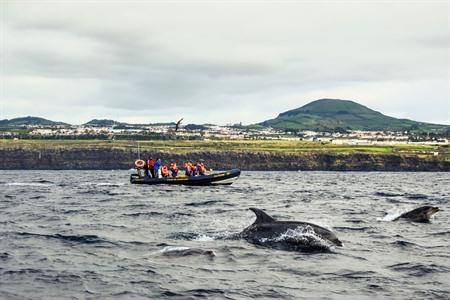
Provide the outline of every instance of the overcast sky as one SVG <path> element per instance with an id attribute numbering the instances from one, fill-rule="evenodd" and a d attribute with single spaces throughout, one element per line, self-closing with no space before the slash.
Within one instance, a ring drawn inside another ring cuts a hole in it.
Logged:
<path id="1" fill-rule="evenodd" d="M 208 123 L 223 124 L 239 122 L 249 124 L 276 117 L 281 112 L 298 107 L 320 98 L 350 99 L 391 116 L 450 125 L 449 66 L 449 1 L 364 1 L 295 1 L 290 2 L 248 1 L 186 1 L 182 2 L 130 1 L 0 1 L 1 59 L 0 89 L 0 119 L 31 115 L 77 124 L 96 118 L 109 118 L 121 121 L 140 123 L 171 121 L 183 116 L 186 123 Z"/>

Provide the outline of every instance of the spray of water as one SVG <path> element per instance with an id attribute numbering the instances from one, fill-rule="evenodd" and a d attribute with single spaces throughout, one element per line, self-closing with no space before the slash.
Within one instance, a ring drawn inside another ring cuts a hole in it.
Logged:
<path id="1" fill-rule="evenodd" d="M 261 238 L 260 241 L 262 243 L 273 243 L 288 242 L 298 244 L 308 245 L 313 247 L 317 247 L 330 248 L 331 244 L 329 241 L 325 240 L 316 234 L 311 226 L 307 225 L 305 226 L 299 226 L 294 229 L 289 229 L 281 235 L 271 238 Z"/>
<path id="2" fill-rule="evenodd" d="M 387 213 L 384 217 L 380 218 L 377 218 L 377 221 L 381 221 L 388 222 L 392 221 L 396 219 L 401 215 L 404 213 L 409 211 L 410 209 L 396 207 L 396 208 L 393 209 L 387 212 Z"/>

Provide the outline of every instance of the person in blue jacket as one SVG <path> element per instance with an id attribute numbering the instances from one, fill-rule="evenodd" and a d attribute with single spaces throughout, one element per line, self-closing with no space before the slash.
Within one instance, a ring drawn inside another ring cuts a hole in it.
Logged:
<path id="1" fill-rule="evenodd" d="M 158 158 L 154 164 L 154 173 L 156 178 L 161 178 L 161 174 L 160 169 L 162 162 L 161 164 L 161 159 Z"/>

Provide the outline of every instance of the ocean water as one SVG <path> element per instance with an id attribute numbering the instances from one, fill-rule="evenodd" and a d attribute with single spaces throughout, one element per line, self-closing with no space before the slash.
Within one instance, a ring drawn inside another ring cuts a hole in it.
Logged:
<path id="1" fill-rule="evenodd" d="M 146 299 L 150 298 L 193 299 L 201 297 L 216 299 L 312 299 L 388 299 L 450 299 L 450 173 L 306 172 L 246 172 L 231 186 L 196 187 L 130 185 L 128 171 L 0 171 L 0 299 Z M 305 253 L 272 249 L 229 238 L 251 224 L 255 218 L 249 207 L 260 208 L 279 220 L 309 221 L 332 229 L 345 245 L 321 252 Z M 422 224 L 391 220 L 406 210 L 427 204 L 442 208 L 428 224 Z M 200 249 L 192 255 L 185 255 L 189 249 Z"/>

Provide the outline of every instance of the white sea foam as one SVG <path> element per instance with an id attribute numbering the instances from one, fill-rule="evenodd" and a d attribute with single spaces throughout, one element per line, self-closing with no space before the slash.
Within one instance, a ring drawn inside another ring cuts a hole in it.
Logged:
<path id="1" fill-rule="evenodd" d="M 179 246 L 167 246 L 162 249 L 158 251 L 160 252 L 163 253 L 178 251 L 181 251 L 190 249 L 189 247 Z"/>
<path id="2" fill-rule="evenodd" d="M 405 209 L 395 208 L 390 211 L 383 217 L 381 218 L 377 218 L 377 221 L 381 221 L 388 222 L 395 220 L 397 218 L 402 214 L 408 211 L 408 209 Z"/>
<path id="3" fill-rule="evenodd" d="M 165 256 L 178 256 L 180 257 L 188 255 L 205 255 L 216 256 L 216 253 L 212 250 L 208 249 L 206 250 L 181 246 L 167 246 L 160 250 L 159 249 L 159 253 L 164 255 Z M 191 251 L 188 250 L 193 250 Z"/>
<path id="4" fill-rule="evenodd" d="M 312 226 L 307 225 L 305 226 L 299 226 L 294 229 L 289 229 L 281 235 L 271 238 L 263 238 L 259 240 L 263 243 L 269 242 L 273 242 L 294 241 L 303 242 L 312 246 L 330 247 L 331 243 L 317 235 L 312 227 Z"/>
<path id="5" fill-rule="evenodd" d="M 216 239 L 215 237 L 206 235 L 200 235 L 193 240 L 195 241 L 212 241 Z"/>

